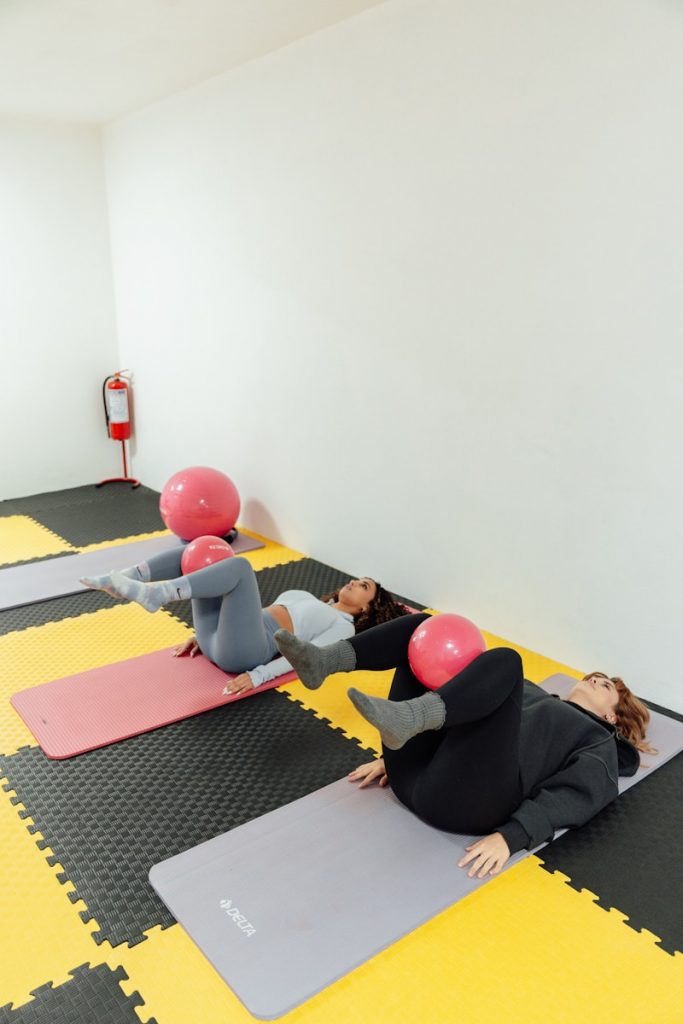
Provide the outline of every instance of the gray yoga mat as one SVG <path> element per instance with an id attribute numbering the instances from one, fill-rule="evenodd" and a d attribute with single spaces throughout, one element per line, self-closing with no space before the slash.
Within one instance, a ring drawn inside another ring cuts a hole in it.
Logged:
<path id="1" fill-rule="evenodd" d="M 87 589 L 79 582 L 80 577 L 101 575 L 113 569 L 120 570 L 145 560 L 178 544 L 178 538 L 172 534 L 147 539 L 76 554 L 0 569 L 0 611 L 6 609 L 82 592 Z M 263 543 L 241 532 L 231 544 L 236 555 L 263 547 Z"/>
<path id="2" fill-rule="evenodd" d="M 423 823 L 397 801 L 389 789 L 374 787 L 361 791 L 346 778 L 152 867 L 149 880 L 175 917 L 251 1014 L 265 1020 L 281 1016 L 488 881 L 469 878 L 456 864 L 473 837 L 442 832 Z M 643 757 L 648 766 L 632 778 L 620 780 L 620 791 L 629 788 L 683 749 L 683 723 L 653 712 L 648 738 L 660 753 Z M 565 697 L 575 680 L 555 675 L 542 685 L 551 692 Z M 507 869 L 529 854 L 522 850 L 509 860 Z"/>

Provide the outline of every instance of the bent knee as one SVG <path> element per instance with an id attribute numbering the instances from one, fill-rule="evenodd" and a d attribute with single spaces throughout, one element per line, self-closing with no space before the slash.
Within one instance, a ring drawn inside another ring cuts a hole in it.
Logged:
<path id="1" fill-rule="evenodd" d="M 483 663 L 485 658 L 487 668 L 513 675 L 523 678 L 523 664 L 522 659 L 518 652 L 508 647 L 499 647 L 484 652 L 477 660 Z"/>

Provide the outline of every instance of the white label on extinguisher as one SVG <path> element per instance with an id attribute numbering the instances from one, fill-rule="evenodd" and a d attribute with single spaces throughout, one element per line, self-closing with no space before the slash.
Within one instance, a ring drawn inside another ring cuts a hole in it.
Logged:
<path id="1" fill-rule="evenodd" d="M 109 419 L 112 424 L 125 423 L 129 421 L 128 408 L 127 390 L 121 389 L 119 390 L 111 390 L 107 392 L 108 398 Z"/>

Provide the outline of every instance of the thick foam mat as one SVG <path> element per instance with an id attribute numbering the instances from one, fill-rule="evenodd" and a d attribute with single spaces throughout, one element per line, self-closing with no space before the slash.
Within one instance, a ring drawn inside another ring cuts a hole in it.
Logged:
<path id="1" fill-rule="evenodd" d="M 185 626 L 163 611 L 152 616 L 138 605 L 117 602 L 113 607 L 101 609 L 79 619 L 65 619 L 0 637 L 0 753 L 12 754 L 22 746 L 36 742 L 10 703 L 10 697 L 19 691 L 61 678 L 186 642 L 191 634 Z"/>
<path id="2" fill-rule="evenodd" d="M 0 636 L 46 624 L 91 613 L 101 609 L 119 606 L 122 602 L 100 591 L 85 589 L 79 593 L 0 610 Z M 263 570 L 280 563 L 292 564 L 303 557 L 300 553 L 272 542 L 264 542 L 256 536 L 260 546 L 247 552 L 246 556 L 259 577 Z M 175 613 L 174 618 L 192 626 L 191 603 L 187 601 L 165 606 L 166 611 Z"/>
<path id="3" fill-rule="evenodd" d="M 98 941 L 138 943 L 147 929 L 173 920 L 146 880 L 149 868 L 170 853 L 177 853 L 317 789 L 342 776 L 372 754 L 273 689 L 253 700 L 245 700 L 67 761 L 49 761 L 38 748 L 27 748 L 0 760 L 0 774 L 7 777 L 6 789 L 27 809 L 20 812 L 43 837 L 38 844 L 48 848 L 63 870 L 60 879 L 74 884 L 70 899 L 84 899 L 89 912 L 100 926 Z"/>
<path id="4" fill-rule="evenodd" d="M 0 1024 L 101 1024 L 140 1024 L 140 1019 L 134 1009 L 144 1003 L 138 992 L 126 997 L 118 983 L 128 977 L 122 968 L 112 971 L 104 964 L 91 969 L 85 964 L 72 971 L 72 980 L 54 989 L 50 983 L 33 990 L 31 1001 L 13 1010 L 10 1006 L 0 1007 Z M 149 1018 L 146 1024 L 156 1024 L 153 1018 Z"/>
<path id="5" fill-rule="evenodd" d="M 165 903 L 247 1009 L 260 1019 L 278 1018 L 482 884 L 454 866 L 462 851 L 463 839 L 428 827 L 404 808 L 388 789 L 372 788 L 363 792 L 344 780 L 152 868 L 149 879 Z M 278 872 L 268 871 L 277 856 Z M 263 965 L 269 964 L 265 985 Z"/>
<path id="6" fill-rule="evenodd" d="M 0 609 L 6 609 L 39 601 L 81 592 L 89 589 L 79 582 L 82 576 L 97 576 L 115 569 L 122 569 L 146 560 L 179 544 L 176 536 L 167 534 L 160 536 L 52 559 L 0 569 Z M 265 546 L 261 541 L 241 532 L 231 545 L 237 555 Z"/>
<path id="7" fill-rule="evenodd" d="M 10 701 L 49 758 L 63 759 L 125 739 L 235 701 L 250 698 L 294 679 L 296 673 L 288 672 L 242 695 L 225 696 L 222 689 L 234 675 L 224 672 L 204 656 L 176 658 L 172 657 L 175 647 L 165 649 L 55 680 L 22 691 L 12 697 Z"/>
<path id="8" fill-rule="evenodd" d="M 89 589 L 80 583 L 80 576 L 100 575 L 111 570 L 125 568 L 177 545 L 177 538 L 169 534 L 117 545 L 84 553 L 78 552 L 60 557 L 7 567 L 0 570 L 0 611 L 40 601 L 82 592 Z"/>
<path id="9" fill-rule="evenodd" d="M 402 806 L 389 790 L 375 787 L 363 792 L 344 780 L 153 867 L 149 879 L 180 923 L 251 1013 L 265 1020 L 281 1016 L 430 918 L 492 880 L 471 878 L 456 865 L 473 837 L 450 834 L 429 827 Z M 623 793 L 683 749 L 683 724 L 654 713 L 649 738 L 660 750 L 634 778 L 620 780 Z M 543 685 L 550 692 L 566 697 L 575 680 L 557 674 Z M 281 866 L 276 876 L 267 874 L 276 850 Z M 508 861 L 506 871 L 529 854 L 523 850 Z M 263 986 L 263 963 L 269 963 L 268 986 Z"/>

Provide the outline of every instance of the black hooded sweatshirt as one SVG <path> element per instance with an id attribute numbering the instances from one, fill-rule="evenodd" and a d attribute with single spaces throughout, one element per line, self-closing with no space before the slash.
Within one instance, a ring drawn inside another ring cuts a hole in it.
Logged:
<path id="1" fill-rule="evenodd" d="M 641 760 L 637 749 L 616 730 L 614 726 L 578 705 L 549 694 L 539 686 L 524 682 L 520 743 L 520 774 L 524 799 L 507 823 L 499 828 L 512 854 L 524 848 L 532 849 L 551 839 L 557 829 L 582 825 L 618 796 L 618 775 L 633 776 L 638 769 Z"/>

